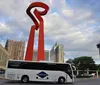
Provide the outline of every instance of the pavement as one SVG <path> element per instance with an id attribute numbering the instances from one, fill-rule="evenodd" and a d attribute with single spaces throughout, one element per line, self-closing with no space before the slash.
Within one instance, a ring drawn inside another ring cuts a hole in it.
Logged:
<path id="1" fill-rule="evenodd" d="M 49 83 L 41 82 L 35 82 L 23 83 L 19 82 L 21 81 L 16 81 L 8 80 L 4 78 L 4 75 L 0 75 L 0 85 L 31 85 L 29 84 L 34 85 L 45 85 L 43 84 L 50 85 L 58 85 L 60 84 L 54 83 L 50 82 L 52 83 L 48 82 Z M 99 78 L 95 77 L 91 77 L 93 78 L 76 78 L 74 83 L 73 84 L 67 83 L 67 85 L 100 85 L 100 76 Z M 62 84 L 60 85 L 65 85 L 66 84 Z"/>
<path id="2" fill-rule="evenodd" d="M 5 79 L 4 76 L 4 74 L 0 74 L 0 79 Z"/>
<path id="3" fill-rule="evenodd" d="M 14 81 L 2 79 L 0 79 L 0 85 L 60 85 L 60 84 L 47 82 L 48 83 L 42 82 L 32 82 L 26 83 L 22 83 L 19 81 Z M 62 85 L 100 85 L 100 78 L 89 78 L 87 79 L 79 79 L 75 80 L 75 82 L 73 84 L 69 83 L 65 84 L 61 84 Z"/>

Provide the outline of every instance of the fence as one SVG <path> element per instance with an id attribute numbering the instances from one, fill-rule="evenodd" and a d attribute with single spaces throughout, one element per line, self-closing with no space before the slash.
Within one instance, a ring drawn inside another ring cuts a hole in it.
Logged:
<path id="1" fill-rule="evenodd" d="M 74 74 L 77 76 L 75 77 L 99 77 L 100 75 L 100 71 L 96 70 L 77 70 L 75 72 L 74 70 Z"/>

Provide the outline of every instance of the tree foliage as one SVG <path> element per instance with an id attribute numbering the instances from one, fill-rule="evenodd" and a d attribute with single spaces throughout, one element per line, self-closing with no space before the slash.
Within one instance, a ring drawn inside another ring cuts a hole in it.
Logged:
<path id="1" fill-rule="evenodd" d="M 97 70 L 99 70 L 100 72 L 100 63 L 99 65 L 95 65 L 97 66 Z"/>
<path id="2" fill-rule="evenodd" d="M 81 70 L 87 70 L 87 69 L 91 70 L 95 70 L 96 68 L 96 66 L 94 60 L 93 61 L 92 57 L 83 56 L 81 57 L 75 58 L 73 61 L 73 62 L 78 69 Z"/>
<path id="3" fill-rule="evenodd" d="M 73 64 L 73 59 L 69 59 L 65 62 L 68 63 Z"/>
<path id="4" fill-rule="evenodd" d="M 86 69 L 92 70 L 96 70 L 96 66 L 94 61 L 92 57 L 85 56 L 82 56 L 80 57 L 75 58 L 73 59 L 74 60 L 70 59 L 67 61 L 65 62 L 70 63 L 74 65 L 75 65 L 78 70 L 88 70 Z"/>

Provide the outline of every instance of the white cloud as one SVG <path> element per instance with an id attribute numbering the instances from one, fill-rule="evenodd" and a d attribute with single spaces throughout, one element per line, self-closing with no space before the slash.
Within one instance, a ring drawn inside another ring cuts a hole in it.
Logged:
<path id="1" fill-rule="evenodd" d="M 97 50 L 96 45 L 100 40 L 96 38 L 99 36 L 99 31 L 97 34 L 96 30 L 100 31 L 99 29 L 100 27 L 95 28 L 97 21 L 93 18 L 91 17 L 93 16 L 92 11 L 88 9 L 78 8 L 72 9 L 67 2 L 67 5 L 65 0 L 44 0 L 22 0 L 24 1 L 18 0 L 9 0 L 9 2 L 5 0 L 1 0 L 0 3 L 0 13 L 4 13 L 2 14 L 6 17 L 4 18 L 3 19 L 7 22 L 5 23 L 0 20 L 0 33 L 5 33 L 9 32 L 10 33 L 9 35 L 7 34 L 0 35 L 0 37 L 2 37 L 0 40 L 5 39 L 3 36 L 5 36 L 12 39 L 21 40 L 28 40 L 28 37 L 30 28 L 33 24 L 32 20 L 30 18 L 26 13 L 26 10 L 30 3 L 36 1 L 40 1 L 44 2 L 49 5 L 50 8 L 48 14 L 43 17 L 44 19 L 44 25 L 45 37 L 46 37 L 45 41 L 46 43 L 45 48 L 48 49 L 52 48 L 53 45 L 50 45 L 56 42 L 58 42 L 64 45 L 65 50 L 66 54 L 66 59 L 80 56 L 85 55 L 93 56 L 93 58 L 99 58 L 98 55 L 98 48 Z M 37 41 L 38 39 L 36 38 L 35 45 L 36 48 L 37 46 Z M 38 36 L 38 32 L 37 30 L 36 36 L 37 37 Z M 9 17 L 10 19 L 10 20 L 8 19 Z"/>
<path id="2" fill-rule="evenodd" d="M 0 33 L 11 33 L 12 32 L 10 27 L 5 24 L 7 23 L 1 22 L 0 23 Z"/>
<path id="3" fill-rule="evenodd" d="M 4 48 L 5 46 L 5 40 L 1 40 L 0 38 L 0 43 Z"/>
<path id="4" fill-rule="evenodd" d="M 62 14 L 63 12 L 64 16 L 71 17 L 73 16 L 73 10 L 69 9 L 69 10 L 64 9 L 63 11 L 62 9 Z"/>
<path id="5" fill-rule="evenodd" d="M 92 14 L 90 13 L 92 12 L 85 10 L 81 10 L 83 11 L 79 11 L 79 15 L 80 14 L 77 18 L 79 20 L 84 20 L 90 18 Z"/>

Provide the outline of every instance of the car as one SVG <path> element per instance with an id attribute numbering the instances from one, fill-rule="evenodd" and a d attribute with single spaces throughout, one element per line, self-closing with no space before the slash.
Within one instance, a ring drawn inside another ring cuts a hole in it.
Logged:
<path id="1" fill-rule="evenodd" d="M 4 70 L 0 70 L 0 74 L 4 74 L 6 72 Z"/>
<path id="2" fill-rule="evenodd" d="M 90 76 L 94 77 L 96 74 L 95 73 L 91 73 Z"/>

